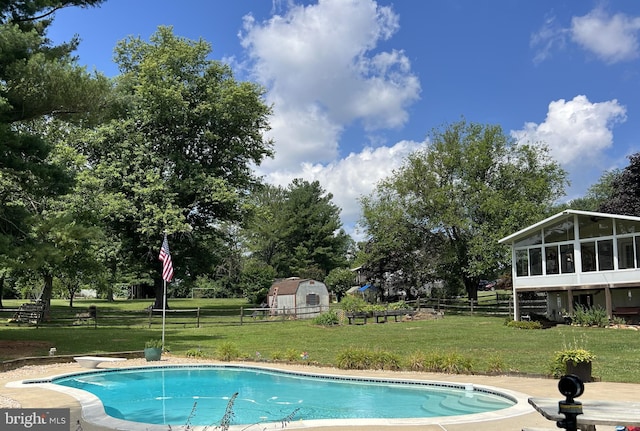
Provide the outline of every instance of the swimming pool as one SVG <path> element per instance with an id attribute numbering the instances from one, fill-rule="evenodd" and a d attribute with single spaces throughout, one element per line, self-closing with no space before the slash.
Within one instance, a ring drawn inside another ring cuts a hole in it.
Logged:
<path id="1" fill-rule="evenodd" d="M 231 423 L 245 428 L 251 424 L 280 423 L 284 420 L 290 420 L 289 428 L 332 423 L 347 424 L 425 424 L 431 419 L 449 418 L 455 423 L 462 417 L 476 419 L 484 414 L 498 414 L 513 415 L 518 403 L 517 397 L 505 391 L 487 387 L 428 381 L 359 378 L 346 376 L 322 375 L 278 370 L 261 367 L 221 365 L 173 365 L 103 370 L 80 373 L 29 383 L 51 383 L 51 388 L 76 396 L 83 404 L 83 414 L 88 421 L 105 425 L 104 412 L 112 419 L 111 424 L 118 424 L 117 429 L 168 430 L 168 423 L 173 427 L 187 424 L 201 426 L 215 426 L 219 423 L 233 394 L 238 393 L 233 405 L 234 418 Z M 95 409 L 97 400 L 104 409 Z"/>

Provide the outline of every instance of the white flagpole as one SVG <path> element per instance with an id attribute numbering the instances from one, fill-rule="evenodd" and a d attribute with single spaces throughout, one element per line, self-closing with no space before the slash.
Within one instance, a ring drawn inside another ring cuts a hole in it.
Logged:
<path id="1" fill-rule="evenodd" d="M 164 351 L 165 343 L 165 330 L 166 308 L 166 295 L 167 293 L 166 280 L 163 279 L 163 304 L 162 308 L 163 312 L 162 319 L 162 347 Z"/>

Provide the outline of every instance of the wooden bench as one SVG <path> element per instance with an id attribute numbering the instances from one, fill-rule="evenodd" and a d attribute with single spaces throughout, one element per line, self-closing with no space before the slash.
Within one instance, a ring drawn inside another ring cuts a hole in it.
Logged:
<path id="1" fill-rule="evenodd" d="M 18 310 L 14 316 L 13 320 L 19 323 L 24 323 L 35 324 L 36 326 L 40 324 L 43 318 L 45 309 L 44 304 L 40 303 L 25 303 L 20 306 Z"/>
<path id="2" fill-rule="evenodd" d="M 387 322 L 389 317 L 393 317 L 395 322 L 398 322 L 398 317 L 411 316 L 415 315 L 416 312 L 413 310 L 405 309 L 403 310 L 387 310 L 378 312 L 374 312 L 374 316 L 376 319 L 376 323 L 380 323 L 380 319 L 383 319 L 383 322 Z"/>
<path id="3" fill-rule="evenodd" d="M 637 320 L 640 316 L 640 307 L 616 307 L 613 312 L 613 315 L 617 317 L 628 318 L 632 318 L 632 320 Z"/>
<path id="4" fill-rule="evenodd" d="M 348 324 L 350 325 L 354 323 L 356 318 L 363 318 L 364 320 L 364 324 L 368 323 L 367 322 L 367 318 L 369 317 L 369 313 L 365 312 L 356 312 L 354 313 L 346 313 L 346 316 L 348 320 Z"/>
<path id="5" fill-rule="evenodd" d="M 105 362 L 112 362 L 125 361 L 127 358 L 108 357 L 88 356 L 82 356 L 78 357 L 74 357 L 74 360 L 79 363 L 82 367 L 87 368 L 93 368 L 91 369 L 97 368 L 100 363 Z"/>

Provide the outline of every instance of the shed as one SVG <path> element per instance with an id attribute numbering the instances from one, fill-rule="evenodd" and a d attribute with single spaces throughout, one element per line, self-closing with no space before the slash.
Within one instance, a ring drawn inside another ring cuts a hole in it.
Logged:
<path id="1" fill-rule="evenodd" d="M 329 310 L 329 294 L 325 284 L 316 280 L 293 277 L 274 282 L 268 292 L 268 303 L 272 315 L 281 314 L 293 315 L 298 318 L 312 318 L 320 314 Z"/>

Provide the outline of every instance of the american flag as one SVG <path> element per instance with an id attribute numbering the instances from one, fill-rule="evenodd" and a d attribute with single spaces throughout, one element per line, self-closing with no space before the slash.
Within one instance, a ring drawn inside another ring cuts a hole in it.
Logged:
<path id="1" fill-rule="evenodd" d="M 163 262 L 162 271 L 162 277 L 166 282 L 170 282 L 173 277 L 173 268 L 171 256 L 168 244 L 167 237 L 165 234 L 159 256 L 159 260 Z"/>

